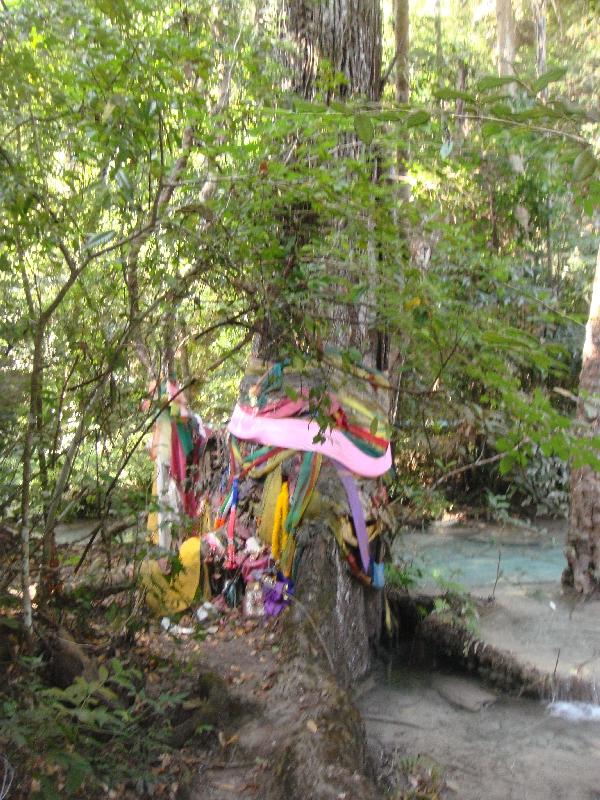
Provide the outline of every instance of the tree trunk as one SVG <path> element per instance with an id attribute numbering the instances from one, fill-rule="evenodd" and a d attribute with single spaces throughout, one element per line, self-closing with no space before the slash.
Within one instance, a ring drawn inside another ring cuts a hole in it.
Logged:
<path id="1" fill-rule="evenodd" d="M 409 24 L 409 0 L 395 0 L 395 26 L 396 70 L 395 93 L 395 98 L 398 103 L 407 103 L 409 99 L 409 90 L 410 86 L 409 75 L 409 45 L 410 41 Z"/>
<path id="2" fill-rule="evenodd" d="M 342 514 L 347 502 L 344 489 L 333 465 L 325 460 L 316 487 L 319 503 L 316 511 L 309 506 L 297 533 L 297 567 L 296 600 L 288 617 L 289 650 L 329 661 L 341 683 L 347 684 L 365 674 L 371 665 L 372 646 L 380 636 L 382 592 L 364 586 L 352 577 L 332 532 L 331 515 Z M 295 46 L 293 61 L 296 91 L 309 99 L 315 95 L 319 64 L 325 59 L 333 73 L 342 73 L 346 79 L 335 94 L 340 98 L 357 95 L 377 101 L 381 93 L 381 40 L 382 14 L 379 0 L 289 0 L 285 5 L 285 32 Z M 333 332 L 336 346 L 344 349 L 351 345 L 361 348 L 368 364 L 376 364 L 377 337 L 358 314 L 341 307 L 333 312 L 338 322 Z M 272 341 L 277 339 L 277 332 L 266 327 L 254 348 L 254 354 L 263 359 L 276 360 Z M 374 487 L 374 481 L 359 481 L 363 501 Z M 373 400 L 374 389 L 366 382 L 364 388 L 365 399 Z M 328 90 L 327 100 L 333 99 L 333 92 Z M 357 140 L 356 148 L 359 153 L 362 147 Z"/>
<path id="3" fill-rule="evenodd" d="M 563 574 L 563 582 L 574 587 L 579 592 L 587 595 L 600 585 L 600 473 L 588 465 L 572 471 L 571 480 L 571 513 L 566 552 L 568 566 Z M 600 427 L 600 251 L 599 247 L 584 346 L 579 384 L 579 400 L 577 410 L 577 420 L 585 437 L 599 436 Z"/>
<path id="4" fill-rule="evenodd" d="M 516 57 L 516 24 L 511 0 L 496 0 L 497 34 L 498 70 L 500 76 L 512 76 L 516 74 L 514 65 Z M 516 84 L 511 82 L 508 86 L 509 91 L 513 97 L 516 93 Z"/>
<path id="5" fill-rule="evenodd" d="M 539 77 L 546 72 L 546 37 L 547 17 L 546 0 L 533 0 L 534 20 L 535 24 L 536 46 L 536 74 Z M 548 90 L 546 86 L 540 93 L 544 101 L 548 98 Z"/>
<path id="6" fill-rule="evenodd" d="M 316 77 L 320 61 L 327 60 L 333 72 L 343 74 L 347 83 L 339 87 L 339 97 L 358 95 L 377 101 L 381 93 L 382 19 L 380 0 L 284 0 L 286 33 L 296 45 L 297 51 L 294 61 L 295 73 L 294 87 L 296 92 L 307 98 L 313 97 L 316 89 Z"/>
<path id="7" fill-rule="evenodd" d="M 435 5 L 435 16 L 434 20 L 436 57 L 435 57 L 437 76 L 437 85 L 441 88 L 443 84 L 444 67 L 442 22 L 441 11 L 441 0 L 436 0 Z"/>
<path id="8" fill-rule="evenodd" d="M 456 101 L 456 109 L 457 135 L 460 144 L 462 144 L 467 135 L 467 121 L 464 116 L 465 100 L 459 97 Z M 458 58 L 458 70 L 456 87 L 459 92 L 466 92 L 468 69 L 468 64 L 463 58 Z"/>

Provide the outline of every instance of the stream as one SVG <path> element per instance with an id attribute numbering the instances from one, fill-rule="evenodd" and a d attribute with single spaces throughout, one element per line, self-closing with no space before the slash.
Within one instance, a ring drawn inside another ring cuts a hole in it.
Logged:
<path id="1" fill-rule="evenodd" d="M 600 719 L 574 721 L 555 714 L 563 709 L 531 700 L 490 693 L 477 679 L 423 669 L 413 669 L 397 663 L 376 675 L 376 685 L 361 696 L 357 706 L 364 716 L 369 744 L 389 751 L 397 749 L 403 758 L 421 756 L 438 764 L 446 779 L 452 797 L 458 800 L 600 800 Z M 578 704 L 565 704 L 570 709 L 579 709 Z"/>
<path id="2" fill-rule="evenodd" d="M 497 575 L 501 583 L 560 582 L 561 573 L 565 565 L 564 547 L 567 524 L 561 520 L 545 520 L 534 527 L 473 522 L 461 525 L 433 523 L 425 533 L 407 529 L 394 540 L 392 551 L 394 561 L 408 562 L 423 573 L 421 585 L 434 587 L 439 581 L 460 583 L 466 589 L 477 587 L 493 587 Z"/>
<path id="3" fill-rule="evenodd" d="M 507 695 L 487 688 L 478 677 L 441 671 L 434 661 L 412 667 L 412 658 L 396 656 L 390 666 L 380 668 L 372 685 L 358 700 L 372 750 L 395 751 L 403 758 L 422 757 L 438 765 L 444 775 L 452 797 L 461 800 L 600 800 L 600 706 L 580 703 L 551 703 Z M 418 570 L 417 590 L 439 593 L 450 582 L 483 598 L 495 592 L 500 607 L 491 623 L 480 622 L 487 637 L 506 650 L 516 650 L 524 660 L 537 655 L 549 639 L 563 645 L 563 659 L 577 650 L 575 643 L 561 636 L 560 620 L 578 641 L 584 642 L 594 657 L 598 649 L 597 609 L 562 610 L 560 579 L 564 564 L 565 521 L 549 520 L 537 525 L 506 525 L 471 522 L 456 525 L 435 523 L 424 532 L 407 530 L 393 542 L 392 556 L 395 563 L 410 564 Z M 518 650 L 518 630 L 526 631 L 525 646 Z M 584 612 L 592 615 L 589 626 L 581 616 Z M 557 651 L 550 649 L 550 670 Z"/>

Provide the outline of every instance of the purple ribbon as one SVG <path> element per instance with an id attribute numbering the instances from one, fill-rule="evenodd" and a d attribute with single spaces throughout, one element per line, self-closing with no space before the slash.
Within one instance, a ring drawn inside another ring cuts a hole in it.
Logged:
<path id="1" fill-rule="evenodd" d="M 333 461 L 341 481 L 346 493 L 353 520 L 354 527 L 364 572 L 368 574 L 370 561 L 369 548 L 369 543 L 364 514 L 357 486 L 352 474 L 339 462 Z"/>
<path id="2" fill-rule="evenodd" d="M 272 585 L 265 584 L 263 588 L 264 612 L 266 617 L 273 617 L 278 615 L 282 610 L 288 606 L 290 602 L 289 597 L 293 591 L 293 582 L 286 580 L 278 580 Z"/>

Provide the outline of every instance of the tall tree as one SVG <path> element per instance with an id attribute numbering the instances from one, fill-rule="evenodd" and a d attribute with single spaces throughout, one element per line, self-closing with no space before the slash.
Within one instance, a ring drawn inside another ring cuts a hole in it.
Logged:
<path id="1" fill-rule="evenodd" d="M 516 41 L 516 24 L 513 7 L 511 0 L 496 0 L 497 45 L 498 67 L 499 76 L 511 76 L 515 75 Z M 516 84 L 512 83 L 509 86 L 509 90 L 513 96 L 516 92 Z"/>
<path id="2" fill-rule="evenodd" d="M 398 103 L 407 103 L 409 99 L 409 89 L 410 85 L 409 76 L 409 51 L 410 43 L 409 0 L 395 0 L 394 17 L 395 50 L 396 64 L 395 98 Z"/>
<path id="3" fill-rule="evenodd" d="M 563 575 L 563 582 L 572 585 L 580 593 L 589 594 L 600 585 L 600 473 L 589 464 L 573 470 L 571 478 L 571 513 L 566 552 L 568 566 Z M 583 436 L 590 437 L 598 436 L 600 429 L 600 247 L 598 253 L 582 358 L 582 366 L 579 382 L 579 399 L 577 409 L 577 418 Z"/>
<path id="4" fill-rule="evenodd" d="M 299 528 L 297 539 L 299 553 L 296 597 L 300 604 L 295 610 L 293 641 L 296 648 L 313 647 L 315 626 L 321 639 L 328 642 L 330 654 L 340 679 L 347 682 L 365 673 L 370 664 L 372 643 L 379 635 L 381 612 L 381 594 L 363 586 L 352 577 L 340 555 L 331 527 L 331 516 L 341 513 L 346 503 L 345 493 L 332 464 L 324 462 L 317 486 L 322 512 Z M 289 0 L 285 6 L 285 33 L 294 45 L 293 67 L 295 93 L 312 100 L 322 91 L 327 101 L 360 99 L 378 101 L 382 90 L 382 16 L 380 0 L 351 0 L 345 3 L 334 0 Z M 377 363 L 377 332 L 359 304 L 345 302 L 343 287 L 358 279 L 351 272 L 351 261 L 359 259 L 369 271 L 377 261 L 377 249 L 372 241 L 356 243 L 350 240 L 348 263 L 337 268 L 338 299 L 328 304 L 326 313 L 332 322 L 326 335 L 329 341 L 342 350 L 358 348 L 368 364 Z M 341 134 L 338 149 L 362 162 L 364 168 L 371 171 L 373 182 L 378 180 L 378 159 L 370 157 L 357 132 Z M 273 346 L 273 342 L 281 343 L 281 326 L 271 324 L 265 326 L 254 348 L 255 355 L 275 361 L 281 354 Z M 310 226 L 330 226 L 336 236 L 344 227 L 334 220 L 316 220 L 303 209 L 303 228 L 296 230 L 296 241 L 306 243 L 311 237 Z M 317 318 L 325 312 L 321 301 L 314 298 L 307 315 Z M 288 259 L 287 268 L 292 279 L 296 265 L 294 253 Z M 373 392 L 367 381 L 362 389 L 365 397 Z M 372 220 L 366 219 L 365 230 L 373 231 Z M 320 369 L 317 381 L 328 380 Z M 315 342 L 318 351 L 324 342 Z M 309 609 L 308 619 L 302 609 Z"/>
<path id="5" fill-rule="evenodd" d="M 547 5 L 546 0 L 533 0 L 536 46 L 536 73 L 538 78 L 546 72 L 547 31 Z M 540 93 L 545 101 L 548 96 L 548 88 L 544 87 Z"/>

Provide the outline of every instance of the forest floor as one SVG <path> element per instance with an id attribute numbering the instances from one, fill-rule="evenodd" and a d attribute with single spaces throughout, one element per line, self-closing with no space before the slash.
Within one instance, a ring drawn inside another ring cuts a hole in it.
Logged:
<path id="1" fill-rule="evenodd" d="M 545 770 L 547 785 L 556 787 L 560 772 L 587 787 L 590 773 L 577 759 L 534 765 L 544 747 L 574 749 L 578 738 L 585 744 L 582 753 L 600 744 L 592 728 L 572 736 L 564 719 L 547 727 L 541 705 L 503 695 L 475 709 L 459 708 L 424 670 L 420 679 L 409 676 L 401 694 L 386 694 L 385 679 L 377 669 L 357 701 L 369 735 L 370 757 L 366 757 L 363 723 L 350 697 L 311 657 L 300 662 L 288 659 L 281 617 L 271 622 L 244 618 L 240 609 L 226 609 L 200 626 L 189 613 L 177 621 L 189 633 L 168 632 L 137 603 L 135 633 L 126 640 L 119 636 L 119 619 L 128 616 L 133 596 L 130 592 L 95 600 L 78 599 L 78 607 L 65 609 L 62 622 L 95 662 L 92 672 L 85 666 L 84 676 L 91 681 L 116 658 L 139 671 L 141 692 L 151 700 L 150 735 L 169 729 L 164 749 L 154 749 L 143 780 L 125 777 L 105 784 L 98 793 L 84 780 L 78 792 L 64 793 L 69 770 L 40 754 L 12 762 L 17 771 L 12 797 L 35 797 L 42 778 L 41 797 L 50 797 L 49 783 L 60 797 L 154 798 L 158 800 L 277 800 L 309 796 L 325 800 L 365 800 L 383 796 L 386 786 L 394 798 L 408 797 L 416 786 L 424 797 L 479 798 L 477 786 L 498 789 L 497 797 L 538 798 L 533 790 L 538 772 Z M 527 581 L 527 576 L 510 574 L 511 548 L 527 546 L 531 563 L 538 569 L 537 552 L 555 562 L 549 547 L 561 546 L 560 537 L 552 544 L 522 530 L 489 531 L 480 525 L 460 531 L 419 534 L 404 543 L 447 563 L 449 551 L 472 568 L 484 549 L 485 582 L 478 587 L 475 572 L 469 578 L 471 597 L 485 600 L 493 593 L 494 601 L 479 603 L 476 637 L 488 651 L 498 653 L 497 665 L 530 665 L 543 675 L 561 679 L 566 692 L 573 678 L 587 691 L 579 699 L 596 700 L 595 688 L 600 682 L 600 638 L 596 630 L 598 601 L 581 602 L 562 592 L 557 581 Z M 61 550 L 66 573 L 82 554 L 84 529 L 76 525 L 66 533 Z M 97 542 L 88 554 L 87 577 L 103 569 L 102 546 Z M 128 558 L 126 549 L 112 561 L 116 584 L 123 579 L 122 562 Z M 540 735 L 522 738 L 514 754 L 515 730 L 525 724 Z M 496 565 L 499 542 L 507 573 L 498 576 Z M 485 766 L 469 784 L 472 759 Z M 158 714 L 162 698 L 180 694 L 170 705 Z M 512 759 L 511 775 L 502 776 L 502 761 Z M 493 747 L 498 756 L 487 761 L 481 747 Z M 519 691 L 513 666 L 511 691 Z M 450 741 L 445 733 L 450 728 L 457 733 Z M 464 689 L 469 699 L 479 690 Z M 460 651 L 464 644 L 459 638 L 453 645 Z M 403 710 L 408 698 L 411 710 L 407 716 Z M 372 779 L 376 773 L 381 780 L 378 789 Z M 431 636 L 441 635 L 433 624 Z M 14 671 L 7 676 L 16 684 Z M 429 591 L 440 595 L 440 586 Z"/>
<path id="2" fill-rule="evenodd" d="M 253 620 L 244 620 L 239 610 L 231 610 L 222 616 L 218 623 L 210 626 L 211 632 L 201 643 L 189 637 L 174 637 L 160 628 L 154 629 L 148 639 L 148 646 L 160 653 L 169 650 L 188 665 L 188 673 L 192 681 L 194 675 L 214 674 L 222 678 L 233 713 L 219 715 L 202 743 L 195 743 L 194 764 L 186 785 L 179 786 L 175 796 L 192 800 L 226 800 L 264 797 L 266 780 L 273 744 L 272 725 L 265 722 L 270 695 L 281 657 L 278 644 L 280 632 L 277 621 L 264 626 Z"/>
<path id="3" fill-rule="evenodd" d="M 0 653 L 0 677 L 6 669 L 0 693 L 0 706 L 15 708 L 10 731 L 0 729 L 0 756 L 6 752 L 15 771 L 10 800 L 69 798 L 153 798 L 157 800 L 277 800 L 310 796 L 324 800 L 375 800 L 372 784 L 364 774 L 364 736 L 359 717 L 348 698 L 316 658 L 294 659 L 283 651 L 282 618 L 267 621 L 243 618 L 241 608 L 223 610 L 200 625 L 189 612 L 180 617 L 172 630 L 166 630 L 159 619 L 152 618 L 130 591 L 97 598 L 92 595 L 73 596 L 61 613 L 60 621 L 37 619 L 36 626 L 45 660 L 34 665 L 12 626 L 8 651 Z M 67 574 L 81 555 L 83 543 L 72 543 L 60 553 Z M 102 555 L 100 543 L 89 552 L 88 574 L 98 574 Z M 120 584 L 126 554 L 113 552 L 113 583 Z M 84 691 L 81 699 L 70 694 L 73 677 Z M 135 627 L 125 636 L 122 620 L 134 616 Z M 71 590 L 79 582 L 65 574 L 65 583 Z M 123 680 L 136 684 L 123 693 Z M 0 618 L 18 620 L 16 610 L 11 616 Z"/>

